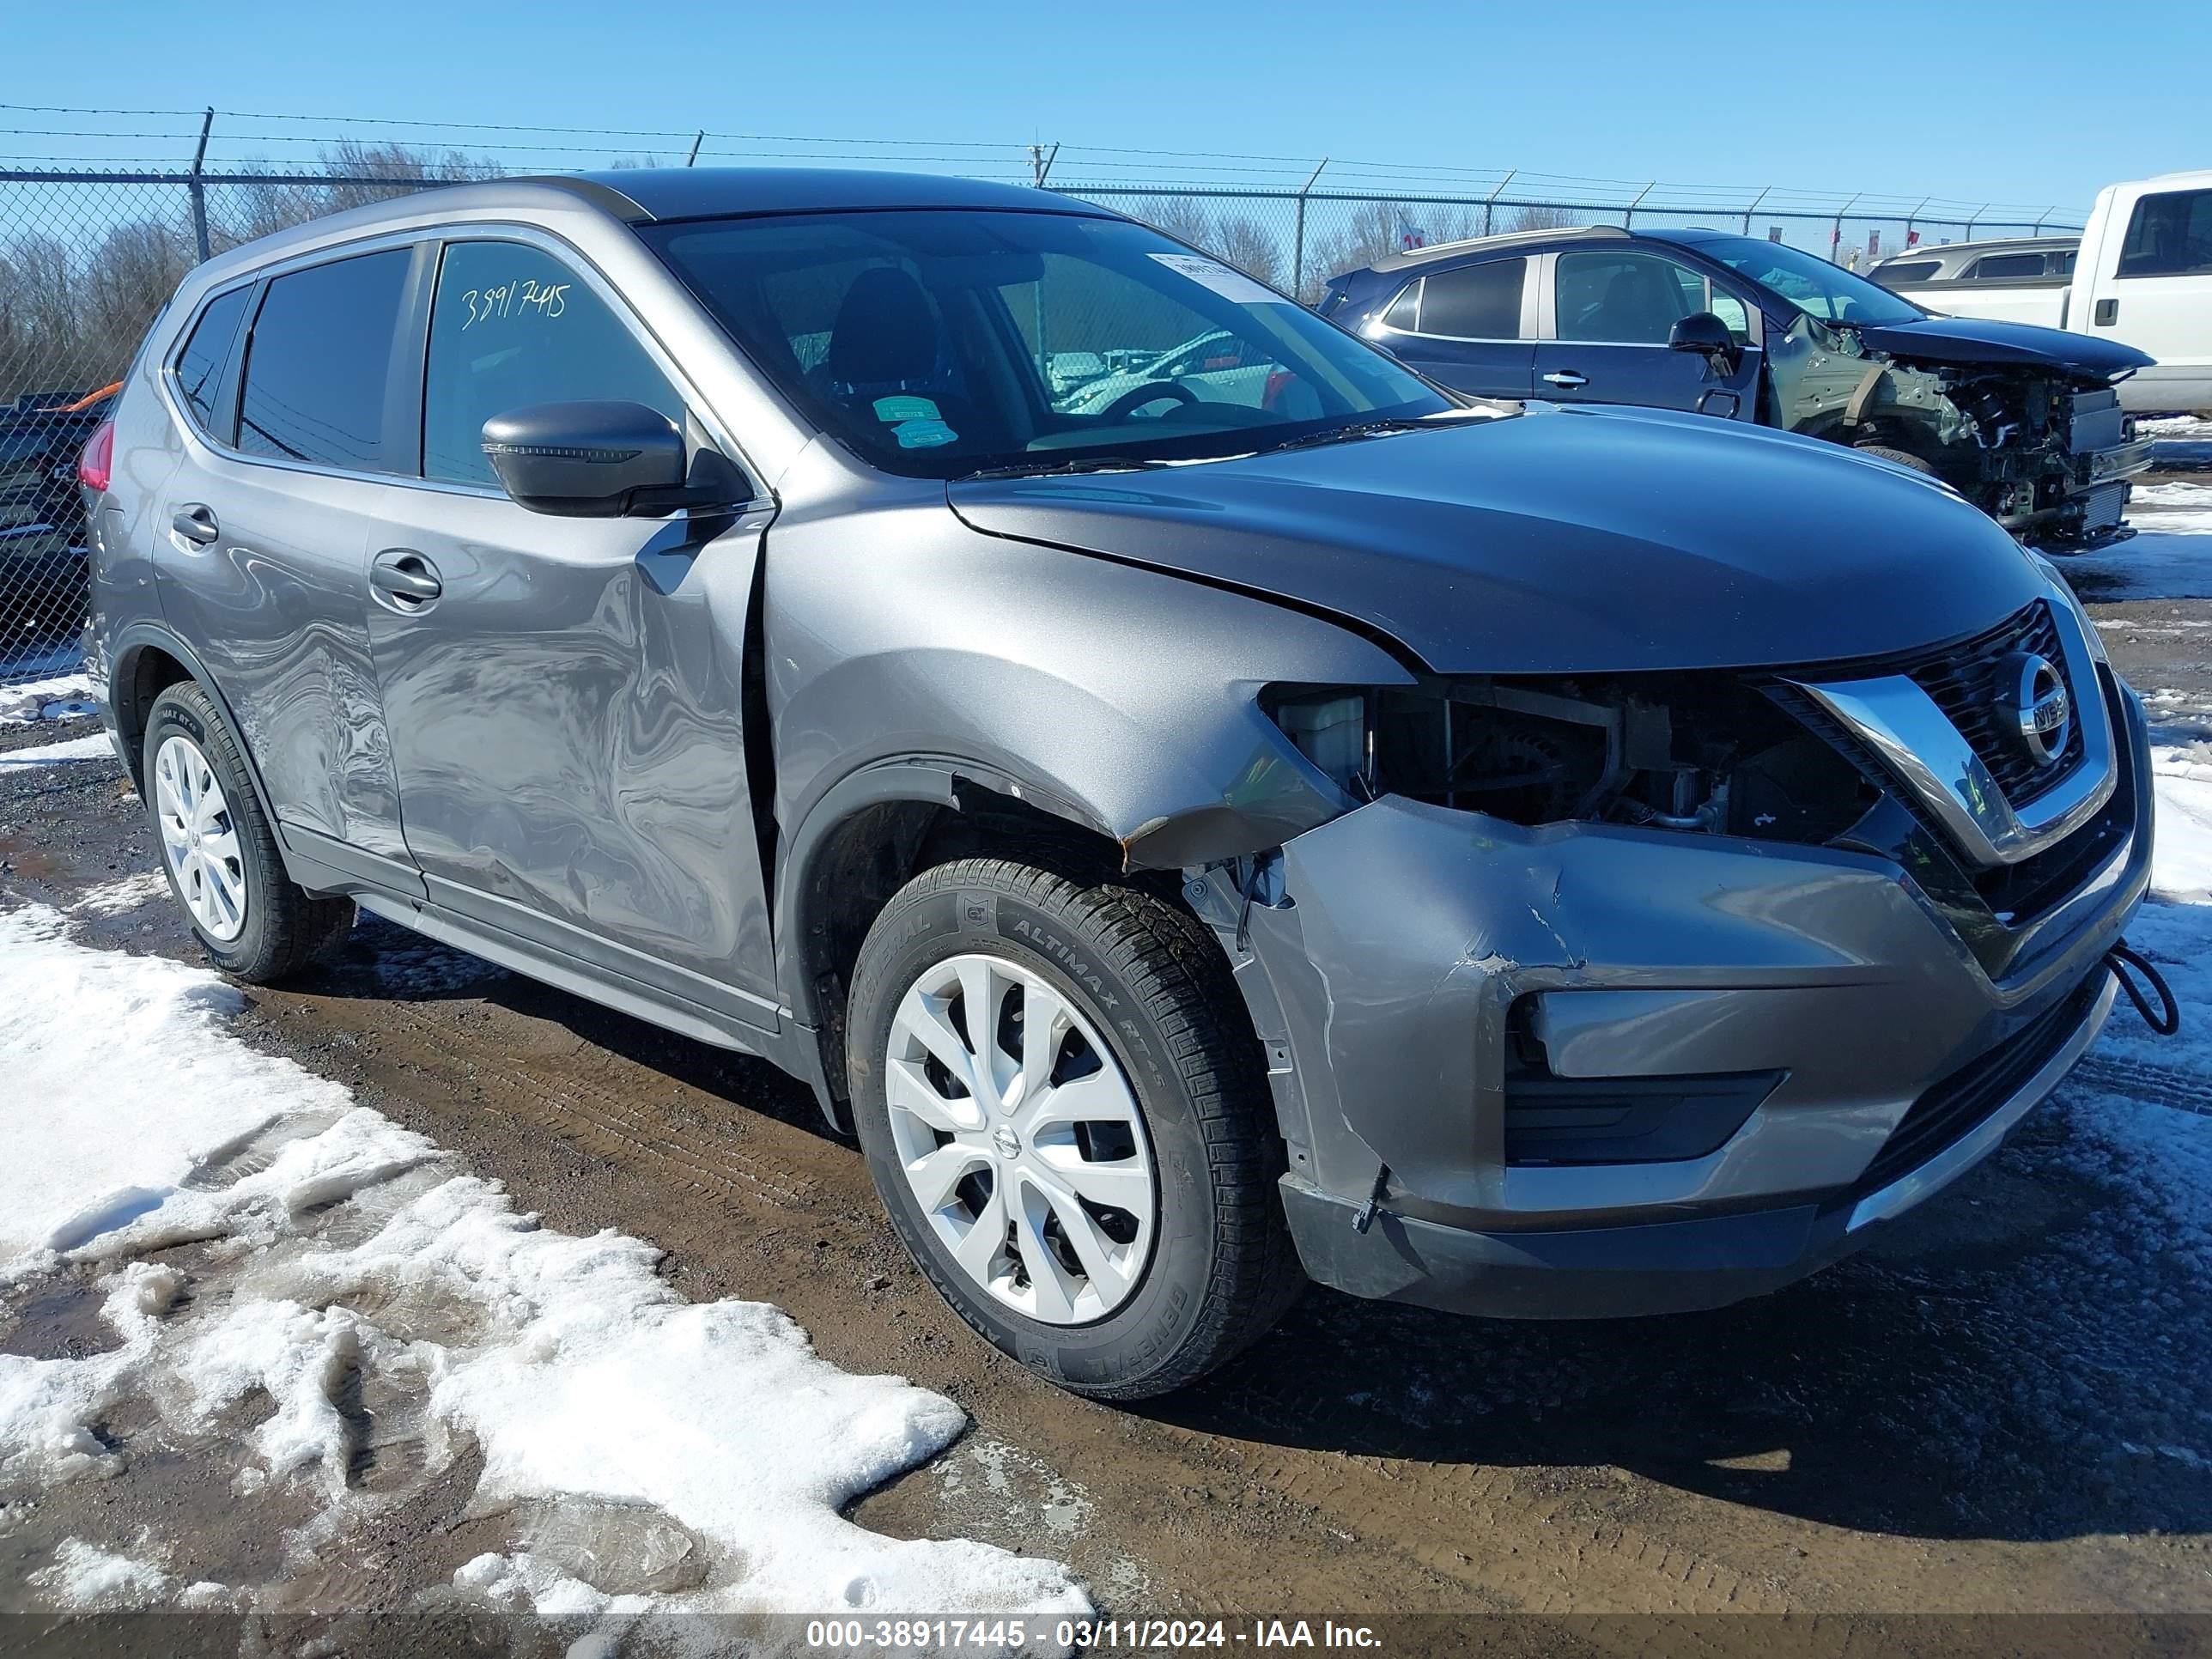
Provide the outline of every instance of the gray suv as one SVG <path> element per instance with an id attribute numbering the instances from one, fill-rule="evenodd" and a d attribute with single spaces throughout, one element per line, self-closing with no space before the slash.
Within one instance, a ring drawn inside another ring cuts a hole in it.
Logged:
<path id="1" fill-rule="evenodd" d="M 1353 1292 L 1489 1315 L 1571 1317 L 1708 1307 L 1779 1285 L 1850 1249 L 1989 1152 L 2092 1042 L 2115 996 L 2106 957 L 2144 890 L 2152 838 L 2144 719 L 2063 580 L 1940 483 L 1807 438 L 1633 407 L 1476 410 L 1239 272 L 1113 213 L 1030 191 L 917 176 L 699 169 L 458 185 L 347 213 L 232 251 L 193 271 L 150 335 L 86 465 L 95 607 L 87 652 L 184 910 L 212 960 L 251 981 L 298 971 L 363 908 L 584 996 L 794 1073 L 859 1141 L 893 1223 L 924 1272 L 984 1337 L 1072 1390 L 1132 1399 L 1188 1383 L 1261 1334 L 1310 1277 Z M 1212 335 L 1247 374 L 1235 399 L 1170 375 L 1072 410 L 1054 399 L 1055 361 L 1150 362 Z"/>

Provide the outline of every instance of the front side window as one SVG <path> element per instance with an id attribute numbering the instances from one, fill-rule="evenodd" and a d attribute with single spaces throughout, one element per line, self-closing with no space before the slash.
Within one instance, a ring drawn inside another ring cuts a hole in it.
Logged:
<path id="1" fill-rule="evenodd" d="M 201 428 L 228 441 L 230 434 L 216 430 L 214 403 L 240 321 L 252 292 L 251 287 L 234 290 L 217 297 L 206 307 L 176 362 L 175 378 L 177 389 Z"/>
<path id="2" fill-rule="evenodd" d="M 237 447 L 246 453 L 358 471 L 392 471 L 396 461 L 386 440 L 386 399 L 396 326 L 412 254 L 404 248 L 348 258 L 271 279 L 252 328 L 246 357 Z"/>
<path id="3" fill-rule="evenodd" d="M 1782 244 L 1737 236 L 1700 237 L 1696 245 L 1700 255 L 1723 264 L 1788 306 L 1820 320 L 1853 325 L 1899 324 L 1924 318 L 1928 313 L 1881 286 L 1811 254 Z"/>
<path id="4" fill-rule="evenodd" d="M 1703 275 L 1659 256 L 1634 251 L 1567 252 L 1559 256 L 1556 270 L 1556 337 L 1564 341 L 1665 345 L 1675 322 L 1707 307 Z"/>
<path id="5" fill-rule="evenodd" d="M 905 476 L 954 478 L 984 471 L 1194 459 L 1248 453 L 1377 418 L 1422 418 L 1455 406 L 1394 360 L 1229 267 L 1133 222 L 1062 213 L 943 209 L 779 215 L 650 227 L 640 233 L 781 392 L 816 424 L 872 465 Z M 1096 362 L 1107 372 L 1075 377 L 1067 366 Z"/>
<path id="6" fill-rule="evenodd" d="M 2212 190 L 2163 192 L 2144 196 L 2136 204 L 2124 242 L 2116 275 L 2120 278 L 2212 274 Z"/>
<path id="7" fill-rule="evenodd" d="M 681 398 L 625 323 L 568 266 L 535 246 L 496 240 L 451 242 L 444 250 L 433 304 L 424 386 L 423 476 L 440 481 L 494 484 L 495 478 L 481 446 L 483 423 L 501 414 L 538 404 L 590 400 L 631 401 L 655 409 L 681 426 L 685 413 Z"/>
<path id="8" fill-rule="evenodd" d="M 1425 334 L 1479 340 L 1509 340 L 1521 337 L 1522 301 L 1528 260 L 1516 257 L 1431 274 L 1426 277 L 1422 295 L 1419 331 Z"/>

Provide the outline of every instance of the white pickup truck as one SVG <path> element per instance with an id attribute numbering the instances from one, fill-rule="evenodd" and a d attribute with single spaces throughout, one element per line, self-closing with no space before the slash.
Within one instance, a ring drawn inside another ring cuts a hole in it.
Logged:
<path id="1" fill-rule="evenodd" d="M 1913 247 L 1877 263 L 1867 274 L 1904 298 L 1938 313 L 2054 326 L 2130 345 L 2157 360 L 2118 386 L 2122 408 L 2136 413 L 2186 411 L 2212 414 L 2212 169 L 2110 185 L 2100 191 L 2082 235 Z"/>

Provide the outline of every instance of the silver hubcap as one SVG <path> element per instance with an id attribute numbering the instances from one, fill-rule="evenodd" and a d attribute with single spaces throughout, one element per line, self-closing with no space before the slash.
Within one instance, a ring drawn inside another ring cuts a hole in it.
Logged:
<path id="1" fill-rule="evenodd" d="M 1104 1318 L 1128 1298 L 1140 1279 L 1152 1247 L 1156 1207 L 1152 1153 L 1133 1092 L 1114 1055 L 1090 1022 L 1037 974 L 997 957 L 966 953 L 933 965 L 904 994 L 892 1024 L 884 1071 L 890 1130 L 902 1173 L 930 1225 L 969 1279 L 999 1301 L 1041 1322 L 1071 1326 Z"/>
<path id="2" fill-rule="evenodd" d="M 246 922 L 248 890 L 235 825 L 221 785 L 201 750 L 185 736 L 171 736 L 159 746 L 154 769 L 156 811 L 168 868 L 191 915 L 204 933 L 225 943 L 239 936 Z"/>

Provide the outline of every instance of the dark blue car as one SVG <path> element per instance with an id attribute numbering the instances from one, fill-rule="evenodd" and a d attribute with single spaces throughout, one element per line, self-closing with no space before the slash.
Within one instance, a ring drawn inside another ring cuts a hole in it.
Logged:
<path id="1" fill-rule="evenodd" d="M 2128 480 L 2148 464 L 2148 443 L 2136 441 L 2112 386 L 2152 360 L 2128 347 L 2052 329 L 1938 316 L 1829 262 L 1779 243 L 1714 230 L 1590 228 L 1503 234 L 1418 250 L 1333 277 L 1320 310 L 1448 387 L 1485 398 L 1631 404 L 1749 421 L 1841 442 L 1947 481 L 2029 544 L 2055 552 L 2081 551 L 2124 538 Z"/>

